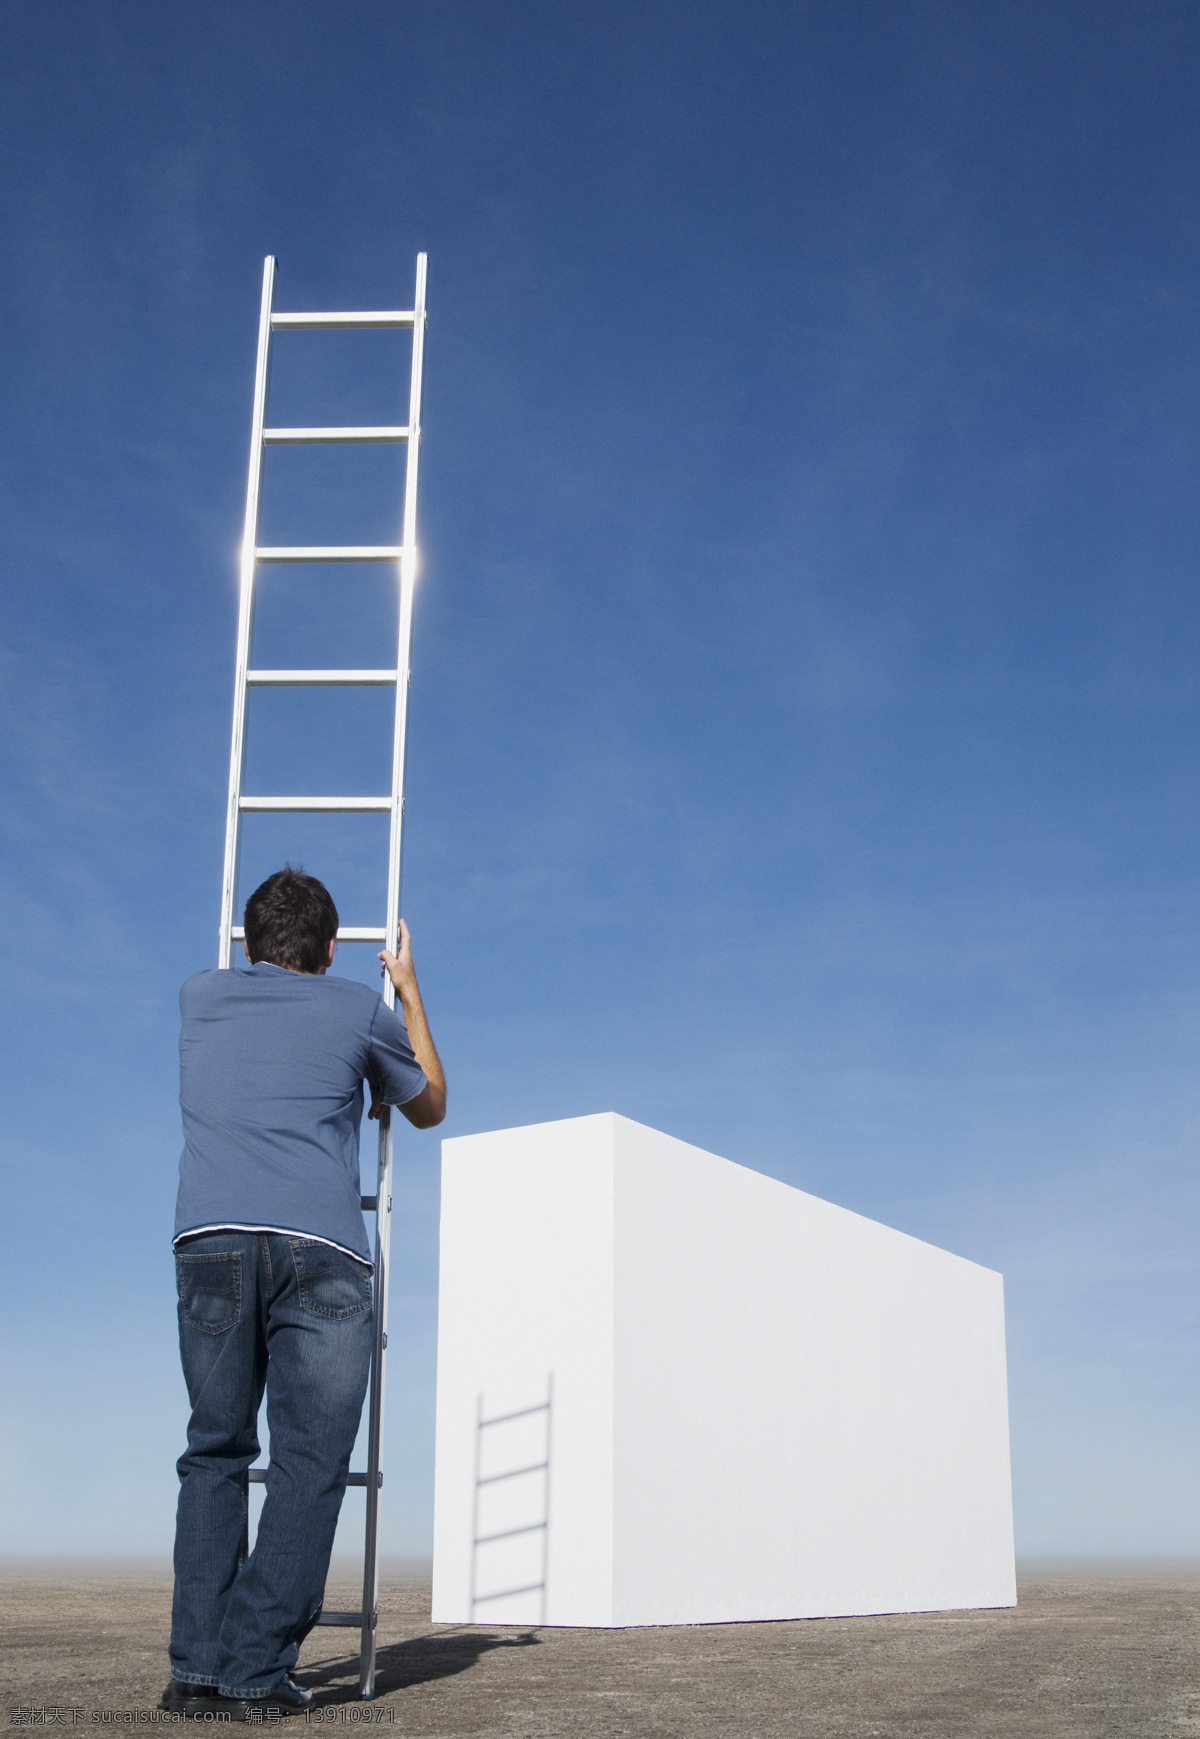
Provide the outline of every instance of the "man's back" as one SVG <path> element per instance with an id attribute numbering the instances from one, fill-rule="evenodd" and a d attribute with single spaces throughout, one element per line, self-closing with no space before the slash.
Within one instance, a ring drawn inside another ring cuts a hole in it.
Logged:
<path id="1" fill-rule="evenodd" d="M 332 1242 L 367 1261 L 371 1260 L 359 1203 L 358 1138 L 363 1106 L 362 1083 L 366 1077 L 383 1103 L 406 1104 L 426 1087 L 426 1076 L 415 1059 L 402 1017 L 367 986 L 341 977 L 300 973 L 261 961 L 245 969 L 200 972 L 181 988 L 180 1095 L 185 1141 L 181 1162 L 175 1238 L 219 1225 L 294 1232 Z"/>

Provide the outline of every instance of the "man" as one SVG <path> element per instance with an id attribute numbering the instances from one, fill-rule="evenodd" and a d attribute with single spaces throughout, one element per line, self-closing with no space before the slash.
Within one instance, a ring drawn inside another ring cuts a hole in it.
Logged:
<path id="1" fill-rule="evenodd" d="M 191 1408 L 187 1450 L 180 1459 L 170 1683 L 160 1706 L 178 1714 L 259 1721 L 308 1707 L 312 1696 L 288 1678 L 303 1639 L 319 1615 L 333 1539 L 369 1374 L 372 1339 L 371 1257 L 360 1206 L 358 1143 L 364 1080 L 370 1085 L 372 1118 L 395 1105 L 416 1128 L 435 1127 L 445 1116 L 445 1081 L 423 1010 L 406 926 L 401 922 L 398 952 L 379 955 L 397 993 L 395 1012 L 364 984 L 328 976 L 340 920 L 331 896 L 317 879 L 286 867 L 263 883 L 247 901 L 244 922 L 247 969 L 199 972 L 181 989 L 180 1094 L 184 1133 L 175 1233 L 181 1355 Z M 247 1554 L 247 1471 L 259 1453 L 256 1421 L 265 1387 L 270 1438 L 265 1500 L 253 1553 Z"/>

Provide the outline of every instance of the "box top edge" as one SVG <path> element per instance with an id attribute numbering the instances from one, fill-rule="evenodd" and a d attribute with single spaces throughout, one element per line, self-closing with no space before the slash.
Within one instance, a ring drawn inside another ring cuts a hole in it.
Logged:
<path id="1" fill-rule="evenodd" d="M 553 1119 L 532 1123 L 500 1127 L 443 1138 L 441 1145 L 443 1153 L 448 1149 L 465 1144 L 491 1140 L 497 1137 L 559 1129 L 574 1128 L 588 1124 L 596 1125 L 615 1120 L 618 1114 L 611 1112 L 598 1112 L 570 1118 Z"/>

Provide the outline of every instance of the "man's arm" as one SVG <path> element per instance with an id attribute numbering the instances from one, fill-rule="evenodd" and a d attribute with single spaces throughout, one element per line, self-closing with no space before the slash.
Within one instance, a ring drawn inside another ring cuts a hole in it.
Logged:
<path id="1" fill-rule="evenodd" d="M 443 1070 L 428 1026 L 412 959 L 410 934 L 405 923 L 400 920 L 400 947 L 395 955 L 384 949 L 379 956 L 391 980 L 402 1009 L 411 1045 L 417 1061 L 427 1077 L 427 1085 L 417 1096 L 398 1108 L 408 1121 L 418 1129 L 433 1128 L 444 1120 L 446 1109 L 446 1086 Z M 382 1107 L 373 1102 L 368 1117 L 378 1118 Z"/>

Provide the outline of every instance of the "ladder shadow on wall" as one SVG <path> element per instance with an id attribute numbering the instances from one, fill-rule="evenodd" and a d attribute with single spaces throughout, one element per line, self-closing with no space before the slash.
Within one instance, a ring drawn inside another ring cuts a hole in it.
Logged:
<path id="1" fill-rule="evenodd" d="M 482 1394 L 477 1398 L 470 1587 L 470 1622 L 544 1625 L 547 1612 L 553 1400 L 553 1374 L 549 1374 L 544 1400 L 488 1415 Z"/>

